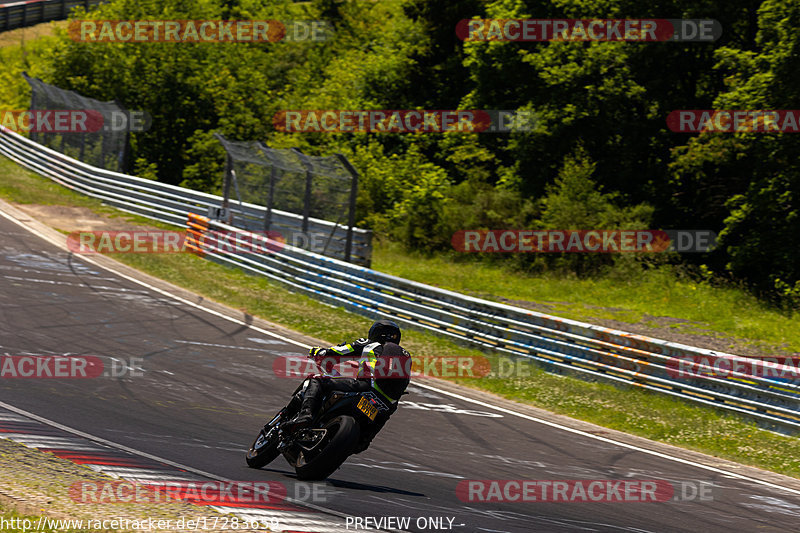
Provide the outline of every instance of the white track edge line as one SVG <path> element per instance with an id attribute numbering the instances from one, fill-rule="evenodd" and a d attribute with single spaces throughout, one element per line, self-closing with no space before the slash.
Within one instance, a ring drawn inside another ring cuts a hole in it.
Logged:
<path id="1" fill-rule="evenodd" d="M 690 460 L 672 456 L 652 450 L 583 431 L 543 419 L 528 415 L 455 393 L 420 383 L 416 381 L 414 385 L 434 391 L 468 402 L 548 426 L 603 442 L 641 452 L 664 459 L 700 468 L 706 470 L 767 486 L 800 495 L 800 490 L 782 486 L 777 484 L 733 472 Z"/>
<path id="2" fill-rule="evenodd" d="M 229 483 L 233 483 L 233 480 L 179 463 L 145 452 L 78 430 L 27 411 L 4 402 L 0 401 L 0 408 L 5 409 L 66 432 L 125 452 L 169 465 L 207 478 Z M 319 512 L 334 515 L 340 518 L 346 518 L 350 515 L 286 497 L 284 500 L 296 505 L 309 508 Z M 395 530 L 382 530 L 386 531 L 397 531 Z"/>
<path id="3" fill-rule="evenodd" d="M 777 484 L 707 465 L 687 459 L 680 458 L 619 441 L 597 435 L 508 409 L 431 386 L 422 384 L 417 381 L 414 384 L 458 399 L 531 421 L 600 441 L 648 454 L 656 457 L 691 466 L 792 493 L 800 497 L 800 490 L 782 486 Z M 80 258 L 123 278 L 143 286 L 181 302 L 214 315 L 238 324 L 247 326 L 257 331 L 303 348 L 312 348 L 299 341 L 273 333 L 253 325 L 210 309 L 153 286 L 145 282 L 121 273 L 108 266 L 101 265 L 88 257 Z M 47 236 L 0 210 L 1 215 L 34 234 L 63 249 L 61 242 L 55 242 Z"/>
<path id="4" fill-rule="evenodd" d="M 278 339 L 287 343 L 296 345 L 303 348 L 310 348 L 310 346 L 295 340 L 247 323 L 237 318 L 232 317 L 183 298 L 167 291 L 154 286 L 146 282 L 127 275 L 120 272 L 109 266 L 100 263 L 87 256 L 80 256 L 80 260 L 90 263 L 98 267 L 108 271 L 122 278 L 140 285 L 185 304 L 240 325 L 244 325 L 259 332 Z M 16 219 L 11 215 L 0 210 L 1 215 L 39 237 L 62 249 L 66 249 L 62 242 L 57 241 Z"/>
<path id="5" fill-rule="evenodd" d="M 0 406 L 14 412 L 67 432 L 137 455 L 161 462 L 219 481 L 232 482 L 232 480 L 143 452 L 69 427 L 2 402 L 0 402 Z M 117 271 L 110 267 L 98 263 L 88 258 L 80 258 L 125 279 L 143 286 L 183 303 L 240 325 L 246 326 L 259 332 L 304 348 L 310 348 L 310 346 L 298 341 L 280 335 L 218 312 L 182 298 L 169 292 Z M 16 219 L 0 209 L 1 215 L 42 239 L 63 249 L 61 243 L 53 240 L 46 235 Z M 350 515 L 305 502 L 300 502 L 287 497 L 285 500 L 298 506 L 305 507 L 346 519 Z M 386 531 L 401 531 L 387 529 Z"/>

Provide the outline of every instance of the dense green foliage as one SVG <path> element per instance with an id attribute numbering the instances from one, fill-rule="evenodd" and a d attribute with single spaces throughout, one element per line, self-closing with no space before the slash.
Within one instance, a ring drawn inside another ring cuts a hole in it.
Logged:
<path id="1" fill-rule="evenodd" d="M 722 244 L 714 254 L 641 260 L 624 257 L 512 257 L 523 268 L 595 275 L 613 265 L 676 263 L 707 278 L 743 281 L 763 295 L 786 302 L 800 301 L 799 236 L 800 162 L 796 137 L 790 134 L 736 133 L 672 133 L 666 126 L 666 115 L 677 109 L 796 109 L 798 100 L 800 0 L 316 0 L 298 3 L 285 0 L 115 0 L 77 18 L 116 19 L 155 18 L 328 19 L 336 29 L 328 42 L 218 45 L 188 44 L 82 44 L 61 35 L 33 70 L 47 81 L 102 100 L 117 98 L 129 108 L 148 110 L 154 118 L 152 131 L 134 137 L 136 172 L 155 173 L 161 180 L 210 191 L 219 190 L 222 174 L 223 151 L 210 134 L 216 130 L 233 139 L 261 139 L 276 147 L 295 147 L 314 154 L 345 153 L 361 172 L 358 221 L 417 250 L 446 250 L 455 230 L 486 228 L 626 228 L 709 229 L 721 233 Z M 461 42 L 454 33 L 457 21 L 475 16 L 497 18 L 715 18 L 725 30 L 716 43 L 549 42 L 545 43 Z M 287 109 L 407 109 L 524 109 L 536 114 L 535 130 L 505 134 L 285 134 L 273 129 L 274 112 Z"/>

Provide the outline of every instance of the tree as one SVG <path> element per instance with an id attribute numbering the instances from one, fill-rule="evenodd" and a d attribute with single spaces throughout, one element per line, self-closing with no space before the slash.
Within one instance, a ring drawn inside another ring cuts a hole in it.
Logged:
<path id="1" fill-rule="evenodd" d="M 728 211 L 720 237 L 721 248 L 718 260 L 732 276 L 746 280 L 759 291 L 774 298 L 800 296 L 800 168 L 800 138 L 790 133 L 710 133 L 702 134 L 680 152 L 675 164 L 681 178 L 695 176 L 694 184 L 699 189 L 706 183 L 730 182 L 734 193 L 725 204 Z M 729 86 L 714 102 L 715 109 L 796 109 L 800 98 L 800 37 L 795 30 L 800 20 L 800 2 L 768 0 L 759 9 L 759 30 L 757 36 L 758 52 L 726 48 L 717 51 L 718 71 L 724 73 Z"/>

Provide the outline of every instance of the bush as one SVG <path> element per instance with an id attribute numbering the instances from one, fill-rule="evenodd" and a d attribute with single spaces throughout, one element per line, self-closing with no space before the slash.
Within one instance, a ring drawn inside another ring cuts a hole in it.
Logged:
<path id="1" fill-rule="evenodd" d="M 536 229 L 555 230 L 637 230 L 648 229 L 654 210 L 650 205 L 642 204 L 629 207 L 619 205 L 620 199 L 618 193 L 606 193 L 591 179 L 597 165 L 579 148 L 574 154 L 566 158 L 555 182 L 547 187 L 545 197 L 540 201 L 541 212 Z M 636 263 L 637 258 L 627 254 L 549 253 L 538 256 L 539 267 L 564 272 L 571 272 L 581 276 L 595 274 L 616 265 Z"/>

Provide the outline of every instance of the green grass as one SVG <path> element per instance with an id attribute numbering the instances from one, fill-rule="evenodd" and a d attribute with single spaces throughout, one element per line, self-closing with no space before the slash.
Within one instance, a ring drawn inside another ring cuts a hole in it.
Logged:
<path id="1" fill-rule="evenodd" d="M 168 229 L 176 229 L 176 227 L 146 218 L 126 213 L 101 203 L 100 201 L 71 190 L 53 181 L 31 173 L 4 157 L 0 156 L 0 197 L 10 202 L 20 204 L 53 205 L 87 208 L 98 214 L 114 219 L 119 219 L 129 223 L 137 224 Z M 36 178 L 32 183 L 31 177 Z"/>
<path id="2" fill-rule="evenodd" d="M 0 195 L 8 201 L 23 204 L 56 205 L 66 205 L 78 207 L 101 208 L 100 203 L 95 201 L 90 198 L 70 190 L 52 181 L 43 179 L 41 183 L 37 183 L 35 187 L 31 187 L 29 173 L 19 166 L 7 159 L 3 158 L 0 164 L 2 175 L 0 182 Z"/>
<path id="3" fill-rule="evenodd" d="M 789 314 L 768 306 L 743 290 L 719 287 L 678 279 L 673 272 L 665 268 L 623 278 L 615 277 L 584 279 L 571 279 L 555 276 L 528 276 L 500 266 L 461 260 L 454 262 L 452 255 L 426 256 L 405 254 L 399 246 L 389 244 L 374 248 L 373 266 L 378 270 L 409 279 L 420 281 L 440 287 L 497 301 L 502 298 L 550 305 L 548 313 L 583 321 L 599 318 L 657 326 L 658 322 L 645 320 L 645 315 L 680 319 L 679 323 L 667 326 L 686 333 L 714 333 L 742 338 L 758 344 L 769 344 L 800 352 L 800 321 L 795 313 Z"/>
<path id="4" fill-rule="evenodd" d="M 30 88 L 21 73 L 26 71 L 32 77 L 42 77 L 43 73 L 40 58 L 51 55 L 55 39 L 52 35 L 57 27 L 66 27 L 67 21 L 45 23 L 30 27 L 0 33 L 0 63 L 2 67 L 0 71 L 0 110 L 24 110 L 30 107 Z"/>
<path id="5" fill-rule="evenodd" d="M 511 399 L 612 428 L 800 478 L 800 439 L 760 430 L 752 423 L 713 409 L 690 405 L 675 399 L 636 388 L 619 388 L 607 383 L 593 382 L 553 374 L 533 366 L 530 377 L 515 379 L 488 378 L 459 380 L 463 385 L 489 391 Z M 122 254 L 115 257 L 119 261 L 233 307 L 332 343 L 364 334 L 371 320 L 318 302 L 269 281 L 186 254 Z M 566 290 L 569 283 L 562 281 L 559 289 L 543 287 L 536 289 L 521 286 L 537 282 L 533 278 L 524 282 L 501 279 L 497 271 L 481 265 L 453 265 L 440 259 L 410 260 L 406 266 L 396 250 L 380 248 L 376 251 L 376 265 L 384 267 L 391 261 L 390 270 L 398 274 L 427 275 L 426 281 L 458 289 L 475 286 L 482 291 L 496 281 L 502 294 L 518 284 L 515 299 L 545 293 L 549 298 L 580 301 Z M 53 187 L 50 182 L 0 158 L 1 194 L 12 201 L 36 199 L 69 205 L 81 204 L 106 212 L 95 200 L 78 197 L 69 191 Z M 460 346 L 430 333 L 407 331 L 403 342 L 413 354 L 447 356 L 488 357 L 496 369 L 497 356 Z M 598 281 L 593 290 L 599 302 L 602 283 Z M 588 282 L 576 282 L 574 292 L 581 291 Z M 142 219 L 121 215 L 137 223 Z M 615 289 L 611 288 L 609 299 L 614 300 Z M 643 297 L 636 305 L 645 306 Z"/>
<path id="6" fill-rule="evenodd" d="M 0 48 L 11 46 L 21 46 L 28 42 L 51 36 L 54 34 L 55 28 L 59 28 L 66 29 L 70 22 L 65 20 L 63 21 L 53 21 L 8 31 L 0 32 Z"/>
<path id="7" fill-rule="evenodd" d="M 20 514 L 1 504 L 0 505 L 0 531 L 11 533 L 28 533 L 32 531 L 36 531 L 37 524 L 42 520 L 41 516 L 24 515 Z M 62 533 L 88 533 L 98 530 L 66 528 L 58 527 L 57 532 Z M 58 519 L 48 519 L 51 526 L 60 525 L 67 525 L 63 520 L 59 522 Z M 47 522 L 43 521 L 41 523 L 44 529 L 39 529 L 39 531 L 57 531 L 50 527 L 44 528 Z M 73 521 L 70 525 L 78 525 Z M 105 532 L 110 530 L 101 530 Z"/>

